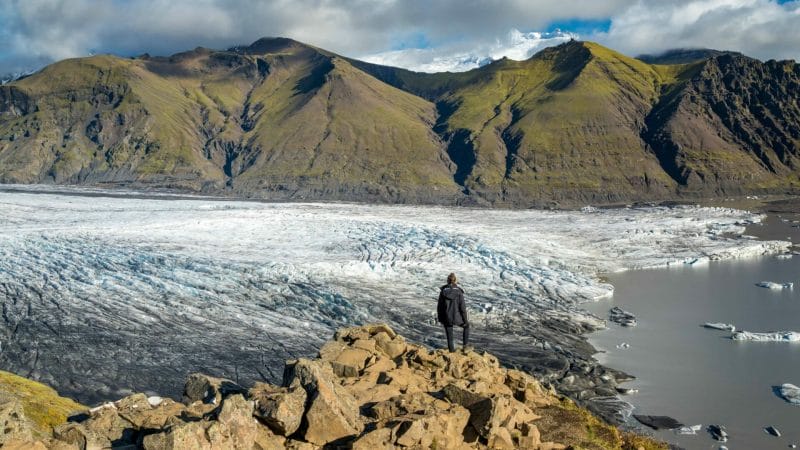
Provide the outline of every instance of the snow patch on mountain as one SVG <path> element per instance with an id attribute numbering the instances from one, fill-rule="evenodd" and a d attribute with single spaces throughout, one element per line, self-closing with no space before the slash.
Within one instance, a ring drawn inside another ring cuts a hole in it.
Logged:
<path id="1" fill-rule="evenodd" d="M 544 48 L 561 44 L 572 39 L 577 39 L 579 35 L 559 30 L 551 32 L 522 32 L 513 28 L 506 36 L 492 43 L 469 49 L 463 49 L 456 45 L 430 48 L 412 48 L 390 51 L 366 56 L 361 59 L 367 62 L 384 65 L 403 68 L 419 72 L 435 73 L 440 72 L 463 72 L 483 66 L 504 57 L 514 60 L 525 60 Z"/>

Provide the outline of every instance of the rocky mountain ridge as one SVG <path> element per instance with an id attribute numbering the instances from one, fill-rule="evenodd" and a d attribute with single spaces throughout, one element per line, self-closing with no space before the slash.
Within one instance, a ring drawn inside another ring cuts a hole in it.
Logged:
<path id="1" fill-rule="evenodd" d="M 16 432 L 0 434 L 0 445 L 5 449 L 75 449 L 124 448 L 165 449 L 314 449 L 325 448 L 382 449 L 561 449 L 565 448 L 610 449 L 645 449 L 666 448 L 663 444 L 610 427 L 538 383 L 533 377 L 521 371 L 502 368 L 494 356 L 465 349 L 454 353 L 443 350 L 432 351 L 407 342 L 385 324 L 340 329 L 320 350 L 318 360 L 300 359 L 287 362 L 281 387 L 259 382 L 248 390 L 231 381 L 198 374 L 191 375 L 185 385 L 182 403 L 161 397 L 138 394 L 74 414 L 67 422 L 51 428 L 27 420 L 24 407 L 17 401 L 6 402 L 1 411 L 7 428 L 13 426 Z"/>
<path id="2" fill-rule="evenodd" d="M 792 61 L 760 61 L 724 51 L 680 56 L 679 64 L 648 64 L 593 43 L 573 41 L 543 50 L 526 61 L 499 60 L 469 72 L 429 74 L 365 63 L 284 38 L 264 38 L 252 44 L 221 51 L 200 48 L 171 56 L 125 59 L 107 55 L 61 61 L 30 76 L 0 87 L 0 182 L 75 184 L 167 189 L 269 199 L 299 199 L 530 206 L 690 198 L 770 193 L 796 193 L 800 184 L 797 161 L 800 150 L 800 67 Z"/>

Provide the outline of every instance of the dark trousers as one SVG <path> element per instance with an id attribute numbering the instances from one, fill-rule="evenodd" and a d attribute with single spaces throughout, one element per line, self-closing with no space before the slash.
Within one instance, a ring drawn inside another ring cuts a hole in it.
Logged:
<path id="1" fill-rule="evenodd" d="M 444 326 L 447 339 L 448 348 L 450 352 L 455 352 L 455 347 L 453 333 L 453 326 Z M 465 348 L 468 344 L 469 334 L 469 324 L 463 326 L 463 345 Z"/>

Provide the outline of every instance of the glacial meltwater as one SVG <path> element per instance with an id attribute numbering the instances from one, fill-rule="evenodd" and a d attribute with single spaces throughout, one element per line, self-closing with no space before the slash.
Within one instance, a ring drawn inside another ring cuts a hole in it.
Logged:
<path id="1" fill-rule="evenodd" d="M 590 342 L 604 352 L 596 355 L 600 362 L 635 375 L 637 380 L 621 385 L 640 391 L 625 398 L 635 406 L 634 414 L 671 416 L 688 426 L 702 424 L 702 429 L 694 436 L 679 435 L 671 431 L 658 431 L 654 435 L 687 449 L 717 449 L 720 444 L 712 440 L 706 429 L 710 423 L 726 426 L 730 439 L 725 445 L 731 449 L 786 449 L 792 444 L 800 444 L 800 405 L 793 405 L 776 395 L 773 388 L 787 382 L 800 386 L 800 342 L 756 342 L 731 340 L 732 332 L 702 327 L 705 322 L 731 323 L 736 329 L 757 332 L 780 331 L 800 331 L 800 255 L 788 260 L 773 256 L 714 262 L 701 265 L 678 265 L 668 268 L 624 272 L 607 276 L 608 281 L 615 286 L 614 297 L 585 306 L 600 317 L 605 317 L 610 307 L 617 306 L 637 316 L 638 326 L 625 328 L 609 322 L 609 329 L 590 334 Z M 769 289 L 755 285 L 762 281 L 795 282 L 794 289 Z M 770 426 L 776 427 L 783 436 L 775 438 L 764 430 Z"/>

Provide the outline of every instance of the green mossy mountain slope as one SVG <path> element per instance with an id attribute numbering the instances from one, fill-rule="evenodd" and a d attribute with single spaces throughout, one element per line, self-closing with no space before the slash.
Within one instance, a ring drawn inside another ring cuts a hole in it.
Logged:
<path id="1" fill-rule="evenodd" d="M 200 48 L 168 57 L 125 59 L 106 55 L 63 61 L 0 88 L 0 182 L 81 184 L 167 188 L 273 199 L 311 199 L 527 206 L 560 205 L 796 191 L 800 182 L 796 166 L 800 148 L 800 68 L 793 62 L 761 62 L 738 54 L 713 52 L 706 58 L 683 64 L 648 64 L 593 43 L 574 41 L 544 50 L 525 61 L 500 60 L 465 73 L 424 74 L 352 60 L 288 39 L 267 37 L 248 46 L 219 51 Z"/>

